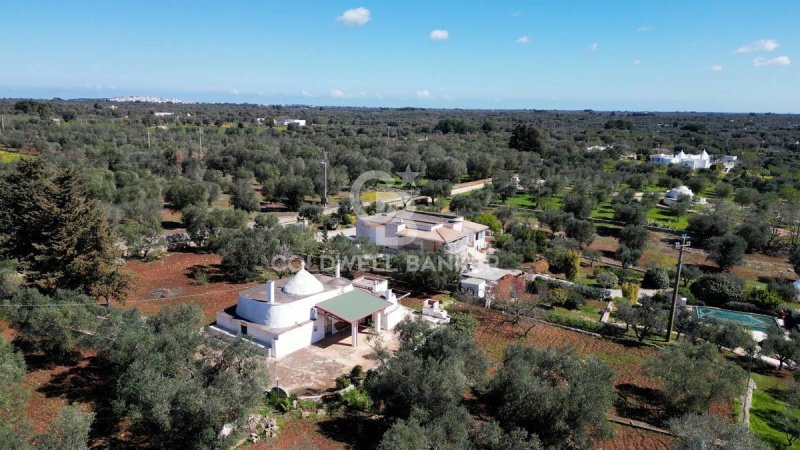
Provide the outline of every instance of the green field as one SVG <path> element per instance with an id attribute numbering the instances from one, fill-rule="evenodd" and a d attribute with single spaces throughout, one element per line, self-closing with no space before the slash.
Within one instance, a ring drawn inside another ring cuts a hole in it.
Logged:
<path id="1" fill-rule="evenodd" d="M 0 150 L 0 163 L 7 164 L 11 163 L 27 156 L 26 155 L 22 155 L 18 153 L 11 152 L 4 150 Z"/>
<path id="2" fill-rule="evenodd" d="M 757 387 L 753 395 L 753 402 L 750 411 L 750 429 L 764 441 L 774 448 L 781 448 L 800 449 L 800 440 L 794 442 L 792 446 L 788 446 L 781 418 L 785 415 L 787 406 L 785 399 L 787 380 L 772 376 L 757 374 L 752 374 Z M 800 419 L 800 412 L 794 411 L 793 415 Z"/>
<path id="3" fill-rule="evenodd" d="M 688 226 L 688 220 L 689 214 L 685 214 L 679 217 L 675 217 L 669 209 L 656 206 L 656 207 L 650 209 L 647 214 L 647 218 L 648 222 L 654 222 L 660 226 L 674 229 L 683 230 Z"/>

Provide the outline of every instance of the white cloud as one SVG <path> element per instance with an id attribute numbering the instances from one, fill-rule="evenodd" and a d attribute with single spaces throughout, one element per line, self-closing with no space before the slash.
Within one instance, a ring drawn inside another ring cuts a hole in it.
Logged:
<path id="1" fill-rule="evenodd" d="M 635 65 L 641 65 L 642 63 L 643 62 L 639 59 L 636 59 L 632 61 L 632 64 Z"/>
<path id="2" fill-rule="evenodd" d="M 419 99 L 429 99 L 431 96 L 430 92 L 427 90 L 419 90 L 421 91 L 417 91 L 416 94 Z"/>
<path id="3" fill-rule="evenodd" d="M 516 11 L 511 14 L 512 17 L 519 17 L 523 15 L 523 12 L 519 11 Z"/>
<path id="4" fill-rule="evenodd" d="M 521 36 L 515 41 L 518 43 L 522 44 L 526 44 L 530 43 L 530 38 L 527 36 Z"/>
<path id="5" fill-rule="evenodd" d="M 709 71 L 714 72 L 720 72 L 723 70 L 723 66 L 718 64 L 714 64 L 710 66 Z"/>
<path id="6" fill-rule="evenodd" d="M 599 43 L 595 42 L 596 43 L 593 43 L 588 46 L 589 50 L 594 51 L 596 51 L 599 47 Z"/>
<path id="7" fill-rule="evenodd" d="M 747 53 L 761 51 L 765 51 L 769 52 L 773 51 L 779 47 L 779 44 L 775 40 L 769 39 L 761 39 L 748 44 L 741 47 L 736 50 L 737 53 Z"/>
<path id="8" fill-rule="evenodd" d="M 449 37 L 449 32 L 446 30 L 434 29 L 436 30 L 431 31 L 430 35 L 430 39 L 436 41 L 447 40 Z"/>
<path id="9" fill-rule="evenodd" d="M 371 18 L 371 14 L 369 10 L 363 7 L 359 7 L 346 10 L 341 15 L 336 18 L 337 21 L 345 25 L 350 26 L 362 26 L 369 22 Z"/>
<path id="10" fill-rule="evenodd" d="M 791 64 L 790 58 L 787 56 L 779 56 L 781 57 L 771 58 L 758 57 L 753 60 L 753 67 L 774 66 L 787 66 Z"/>
<path id="11" fill-rule="evenodd" d="M 229 89 L 229 93 L 235 95 L 239 95 L 239 90 L 235 88 L 231 88 L 233 89 Z"/>
<path id="12" fill-rule="evenodd" d="M 309 92 L 305 90 L 302 90 L 301 94 L 303 97 L 310 98 L 314 96 L 314 95 Z"/>
<path id="13" fill-rule="evenodd" d="M 337 89 L 331 89 L 330 94 L 331 97 L 336 98 L 345 98 L 346 96 L 345 92 L 343 90 Z"/>
<path id="14" fill-rule="evenodd" d="M 641 26 L 636 29 L 637 32 L 647 32 L 652 30 L 652 28 L 648 26 Z"/>

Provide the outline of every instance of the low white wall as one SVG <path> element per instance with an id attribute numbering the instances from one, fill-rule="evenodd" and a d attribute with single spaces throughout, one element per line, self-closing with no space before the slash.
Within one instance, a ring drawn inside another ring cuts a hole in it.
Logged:
<path id="1" fill-rule="evenodd" d="M 382 321 L 384 326 L 389 330 L 394 329 L 396 325 L 404 319 L 407 315 L 409 311 L 403 306 L 398 304 L 388 308 L 384 311 L 383 316 L 384 316 Z"/>
<path id="2" fill-rule="evenodd" d="M 312 343 L 314 322 L 307 323 L 282 333 L 272 340 L 272 347 L 273 355 L 277 360 L 289 354 L 307 346 Z M 317 329 L 321 330 L 323 326 L 319 325 Z"/>
<path id="3" fill-rule="evenodd" d="M 218 327 L 223 329 L 233 334 L 233 335 L 237 335 L 240 331 L 239 321 L 234 318 L 223 311 L 219 311 L 216 316 L 216 323 Z"/>

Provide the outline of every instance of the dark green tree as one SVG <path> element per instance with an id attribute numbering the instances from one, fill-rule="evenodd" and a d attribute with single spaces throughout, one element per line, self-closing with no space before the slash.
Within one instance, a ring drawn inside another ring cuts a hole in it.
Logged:
<path id="1" fill-rule="evenodd" d="M 571 447 L 587 447 L 595 437 L 607 437 L 610 433 L 606 415 L 614 400 L 613 383 L 614 373 L 604 364 L 592 357 L 579 357 L 572 348 L 552 348 L 545 350 L 511 344 L 507 349 L 502 365 L 488 383 L 480 397 L 506 428 L 512 429 L 518 427 L 538 436 L 544 446 Z"/>
<path id="2" fill-rule="evenodd" d="M 716 262 L 721 270 L 728 271 L 733 267 L 741 264 L 745 252 L 747 248 L 747 243 L 742 237 L 732 234 L 725 234 L 724 236 L 711 238 L 708 243 L 709 253 L 708 257 Z"/>
<path id="3" fill-rule="evenodd" d="M 661 350 L 657 355 L 650 358 L 645 362 L 645 373 L 661 380 L 663 395 L 672 411 L 679 414 L 690 413 L 698 414 L 707 411 L 712 402 L 730 400 L 741 393 L 744 387 L 745 372 L 736 365 L 723 359 L 715 347 L 709 343 L 692 344 L 686 341 L 680 341 L 671 347 Z"/>
<path id="4" fill-rule="evenodd" d="M 530 125 L 517 125 L 513 130 L 508 144 L 509 148 L 515 149 L 520 151 L 542 153 L 543 147 L 539 131 L 534 127 Z"/>

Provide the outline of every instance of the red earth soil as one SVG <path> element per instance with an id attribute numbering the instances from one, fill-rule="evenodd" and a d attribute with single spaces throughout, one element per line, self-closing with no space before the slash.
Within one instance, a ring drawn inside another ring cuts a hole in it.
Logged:
<path id="1" fill-rule="evenodd" d="M 235 304 L 238 297 L 238 292 L 257 283 L 239 284 L 224 280 L 219 270 L 220 256 L 215 254 L 169 252 L 159 260 L 149 262 L 129 261 L 125 264 L 125 269 L 134 273 L 134 286 L 128 293 L 128 300 L 123 307 L 134 307 L 147 314 L 157 313 L 162 307 L 190 303 L 197 304 L 203 311 L 207 321 L 212 322 L 217 312 Z M 201 286 L 192 278 L 192 268 L 202 268 L 208 275 L 209 283 Z M 158 297 L 162 295 L 167 295 L 166 299 Z"/>

